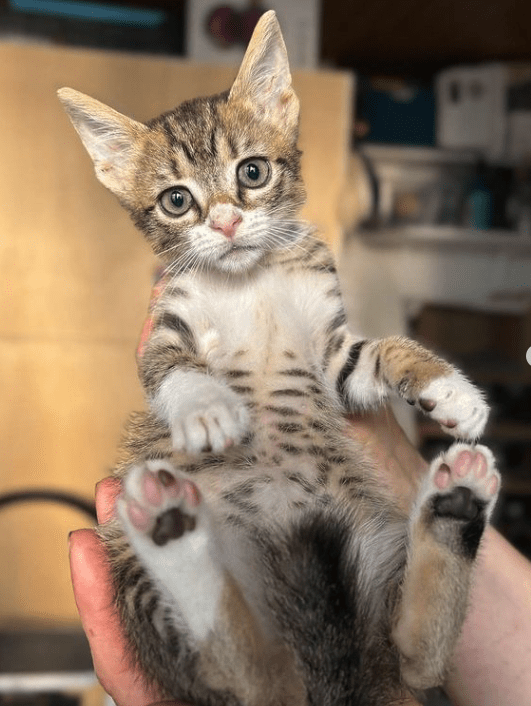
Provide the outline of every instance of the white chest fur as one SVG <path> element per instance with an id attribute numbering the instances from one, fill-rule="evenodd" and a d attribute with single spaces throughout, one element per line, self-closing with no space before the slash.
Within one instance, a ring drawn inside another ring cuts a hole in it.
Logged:
<path id="1" fill-rule="evenodd" d="M 286 350 L 295 352 L 299 360 L 312 363 L 316 347 L 314 340 L 332 318 L 338 301 L 325 296 L 323 290 L 323 277 L 306 271 L 288 273 L 280 268 L 274 268 L 260 271 L 251 278 L 228 280 L 225 276 L 197 275 L 185 282 L 190 296 L 185 300 L 177 299 L 170 305 L 174 313 L 184 318 L 194 331 L 201 352 L 213 368 L 226 369 L 243 354 L 251 358 L 256 371 Z"/>

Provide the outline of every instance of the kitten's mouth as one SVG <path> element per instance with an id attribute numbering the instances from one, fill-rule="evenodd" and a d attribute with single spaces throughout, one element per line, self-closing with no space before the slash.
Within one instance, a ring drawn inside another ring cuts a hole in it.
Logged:
<path id="1" fill-rule="evenodd" d="M 226 251 L 220 255 L 219 259 L 222 260 L 230 256 L 235 254 L 248 252 L 255 251 L 259 249 L 259 247 L 255 245 L 244 245 L 233 243 L 232 242 Z"/>
<path id="2" fill-rule="evenodd" d="M 218 255 L 216 262 L 219 269 L 235 272 L 239 272 L 246 271 L 255 265 L 262 255 L 262 248 L 258 245 L 230 243 L 223 252 Z"/>

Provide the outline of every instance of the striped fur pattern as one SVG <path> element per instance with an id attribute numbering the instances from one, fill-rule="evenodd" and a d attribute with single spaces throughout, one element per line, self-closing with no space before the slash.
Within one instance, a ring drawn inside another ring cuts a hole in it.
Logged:
<path id="1" fill-rule="evenodd" d="M 225 94 L 190 101 L 144 126 L 69 88 L 59 94 L 94 163 L 98 178 L 118 196 L 165 265 L 165 286 L 153 313 L 153 330 L 138 361 L 150 410 L 130 417 L 117 472 L 125 484 L 116 519 L 100 528 L 113 568 L 118 608 L 131 642 L 132 652 L 149 678 L 168 696 L 201 706 L 384 706 L 400 703 L 409 692 L 441 683 L 463 620 L 474 559 L 500 483 L 491 453 L 483 447 L 459 443 L 432 464 L 410 515 L 406 515 L 376 482 L 374 469 L 361 446 L 344 433 L 344 414 L 350 410 L 375 409 L 392 393 L 417 406 L 457 438 L 475 440 L 483 430 L 488 410 L 482 395 L 453 367 L 414 342 L 398 336 L 372 341 L 348 330 L 333 259 L 327 247 L 297 215 L 304 198 L 297 141 L 298 102 L 292 89 L 285 49 L 274 13 L 266 13 L 259 23 L 233 88 Z"/>

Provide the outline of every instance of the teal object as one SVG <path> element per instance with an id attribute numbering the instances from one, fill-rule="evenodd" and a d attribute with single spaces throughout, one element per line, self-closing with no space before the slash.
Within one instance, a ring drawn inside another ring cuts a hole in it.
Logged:
<path id="1" fill-rule="evenodd" d="M 493 214 L 492 203 L 492 194 L 481 178 L 478 178 L 473 185 L 467 200 L 467 226 L 481 230 L 485 230 L 492 227 Z"/>
<path id="2" fill-rule="evenodd" d="M 9 4 L 14 10 L 31 14 L 49 15 L 93 21 L 148 28 L 155 28 L 161 26 L 166 21 L 166 13 L 161 10 L 153 10 L 116 5 L 76 0 L 9 0 Z"/>
<path id="3" fill-rule="evenodd" d="M 435 136 L 435 93 L 431 86 L 416 85 L 406 82 L 401 90 L 380 90 L 374 86 L 370 78 L 360 77 L 357 107 L 357 118 L 366 122 L 370 128 L 366 137 L 366 141 L 390 144 L 402 144 L 420 146 L 434 146 L 436 141 Z"/>

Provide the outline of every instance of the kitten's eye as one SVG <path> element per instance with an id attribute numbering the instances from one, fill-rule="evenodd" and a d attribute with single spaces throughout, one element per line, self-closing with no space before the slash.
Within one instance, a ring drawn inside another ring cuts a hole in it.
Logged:
<path id="1" fill-rule="evenodd" d="M 252 158 L 244 161 L 238 166 L 237 175 L 240 184 L 247 188 L 256 188 L 264 186 L 269 181 L 271 170 L 269 163 L 267 160 L 260 158 Z"/>
<path id="2" fill-rule="evenodd" d="M 161 194 L 159 198 L 162 209 L 169 215 L 174 216 L 179 216 L 185 214 L 190 209 L 193 204 L 193 198 L 190 192 L 186 189 L 182 187 L 177 188 L 172 188 L 165 191 Z"/>

